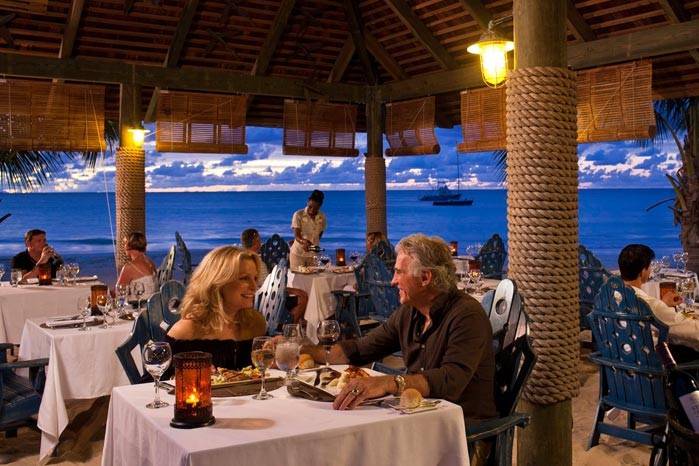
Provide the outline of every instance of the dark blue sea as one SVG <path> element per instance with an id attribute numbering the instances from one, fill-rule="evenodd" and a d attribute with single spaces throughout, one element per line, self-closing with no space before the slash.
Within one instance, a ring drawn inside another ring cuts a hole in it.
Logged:
<path id="1" fill-rule="evenodd" d="M 290 221 L 294 211 L 304 206 L 309 192 L 294 192 L 148 193 L 146 202 L 149 255 L 158 263 L 174 239 L 174 231 L 179 231 L 192 251 L 195 263 L 210 249 L 220 245 L 240 243 L 240 231 L 251 227 L 258 228 L 263 238 L 275 233 L 291 239 Z M 47 230 L 49 242 L 68 260 L 80 262 L 81 274 L 97 274 L 111 282 L 115 277 L 111 231 L 114 225 L 114 194 L 94 193 L 46 194 L 0 194 L 0 215 L 11 212 L 12 216 L 0 225 L 0 260 L 8 266 L 10 257 L 23 249 L 23 233 L 31 227 Z M 673 195 L 671 189 L 601 189 L 580 191 L 580 240 L 610 268 L 615 268 L 618 251 L 627 243 L 640 242 L 650 245 L 658 256 L 669 255 L 680 247 L 679 228 L 673 225 L 672 213 L 666 204 L 647 212 L 646 208 Z M 417 199 L 424 191 L 388 191 L 388 207 L 389 237 L 394 244 L 403 236 L 416 232 L 442 236 L 446 241 L 457 240 L 462 253 L 467 245 L 485 241 L 495 231 L 506 239 L 506 190 L 469 190 L 466 195 L 474 200 L 473 206 L 437 207 Z M 322 245 L 328 251 L 342 246 L 348 250 L 363 250 L 365 231 L 364 191 L 328 191 L 323 208 L 328 218 L 328 228 L 323 237 Z"/>

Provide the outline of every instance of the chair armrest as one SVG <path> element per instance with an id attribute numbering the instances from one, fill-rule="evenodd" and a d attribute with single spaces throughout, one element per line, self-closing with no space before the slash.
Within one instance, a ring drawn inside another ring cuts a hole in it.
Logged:
<path id="1" fill-rule="evenodd" d="M 593 363 L 604 366 L 619 368 L 635 372 L 657 375 L 659 376 L 664 374 L 666 372 L 661 368 L 657 369 L 653 368 L 640 368 L 633 364 L 627 363 L 622 361 L 610 360 L 600 355 L 599 351 L 591 354 L 588 357 Z"/>
<path id="2" fill-rule="evenodd" d="M 0 370 L 25 368 L 42 367 L 46 366 L 49 362 L 49 358 L 40 358 L 42 359 L 27 360 L 23 361 L 19 361 L 11 363 L 4 363 L 0 364 Z"/>
<path id="3" fill-rule="evenodd" d="M 699 370 L 699 360 L 695 360 L 697 361 L 693 361 L 686 363 L 681 363 L 677 365 L 677 370 Z"/>
<path id="4" fill-rule="evenodd" d="M 523 413 L 516 413 L 502 418 L 493 418 L 474 423 L 466 429 L 466 434 L 468 442 L 478 441 L 499 435 L 499 434 L 517 426 L 524 428 L 530 423 L 530 415 Z"/>
<path id="5" fill-rule="evenodd" d="M 19 346 L 19 345 L 12 343 L 0 343 L 0 351 L 4 351 L 8 349 L 13 350 L 14 348 Z"/>

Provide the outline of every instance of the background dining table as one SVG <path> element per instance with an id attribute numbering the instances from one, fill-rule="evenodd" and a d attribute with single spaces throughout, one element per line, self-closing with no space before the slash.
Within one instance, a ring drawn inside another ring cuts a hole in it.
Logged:
<path id="1" fill-rule="evenodd" d="M 129 381 L 115 353 L 115 348 L 126 340 L 134 322 L 117 319 L 114 326 L 107 328 L 96 326 L 90 326 L 88 331 L 81 331 L 77 328 L 45 328 L 40 325 L 48 319 L 44 318 L 32 318 L 27 320 L 22 335 L 18 359 L 23 360 L 49 357 L 49 362 L 46 371 L 46 382 L 39 411 L 37 424 L 42 433 L 40 452 L 40 460 L 48 457 L 57 445 L 59 437 L 70 421 L 66 401 L 81 399 L 93 399 L 110 394 L 114 386 L 129 385 Z M 136 346 L 133 357 L 139 367 L 141 357 Z"/>

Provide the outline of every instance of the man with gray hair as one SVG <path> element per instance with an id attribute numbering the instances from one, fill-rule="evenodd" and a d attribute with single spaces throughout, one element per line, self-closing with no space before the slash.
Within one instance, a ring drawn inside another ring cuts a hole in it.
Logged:
<path id="1" fill-rule="evenodd" d="M 362 338 L 340 342 L 331 349 L 330 358 L 331 363 L 361 365 L 378 360 L 400 349 L 407 369 L 406 375 L 359 378 L 352 379 L 337 396 L 334 402 L 334 409 L 353 409 L 366 399 L 392 394 L 400 396 L 406 388 L 415 388 L 425 397 L 442 398 L 461 405 L 466 422 L 497 416 L 494 399 L 494 361 L 491 326 L 479 302 L 456 288 L 455 268 L 448 245 L 441 238 L 415 234 L 401 240 L 396 248 L 397 255 L 392 285 L 398 288 L 401 306 L 381 325 Z M 325 360 L 319 348 L 311 348 L 310 353 L 319 361 Z"/>

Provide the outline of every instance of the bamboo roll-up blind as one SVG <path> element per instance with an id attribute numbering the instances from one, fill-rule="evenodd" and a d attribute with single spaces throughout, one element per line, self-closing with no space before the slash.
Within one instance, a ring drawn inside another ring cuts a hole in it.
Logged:
<path id="1" fill-rule="evenodd" d="M 650 61 L 638 61 L 636 62 L 603 67 L 577 72 L 577 100 L 578 142 L 594 142 L 649 138 L 655 134 L 655 119 L 652 101 L 652 65 Z"/>
<path id="2" fill-rule="evenodd" d="M 461 125 L 463 141 L 457 147 L 458 152 L 472 152 L 504 150 L 506 146 L 506 99 L 505 86 L 497 88 L 488 88 L 474 89 L 461 92 Z"/>
<path id="3" fill-rule="evenodd" d="M 384 153 L 388 156 L 437 154 L 441 150 L 434 132 L 435 112 L 435 96 L 428 97 L 386 104 L 385 134 L 390 146 Z"/>
<path id="4" fill-rule="evenodd" d="M 94 85 L 54 83 L 43 81 L 6 80 L 0 82 L 0 148 L 7 150 L 82 151 L 100 151 L 105 147 L 104 132 L 104 87 Z"/>
<path id="5" fill-rule="evenodd" d="M 304 101 L 284 100 L 284 120 L 283 155 L 326 156 L 353 157 L 358 155 L 358 151 L 355 147 L 355 138 L 357 109 L 355 105 Z"/>
<path id="6" fill-rule="evenodd" d="M 249 147 L 245 144 L 247 100 L 246 96 L 175 91 L 161 91 L 159 95 L 156 125 L 156 150 L 162 152 L 199 153 L 230 153 L 247 154 Z"/>

